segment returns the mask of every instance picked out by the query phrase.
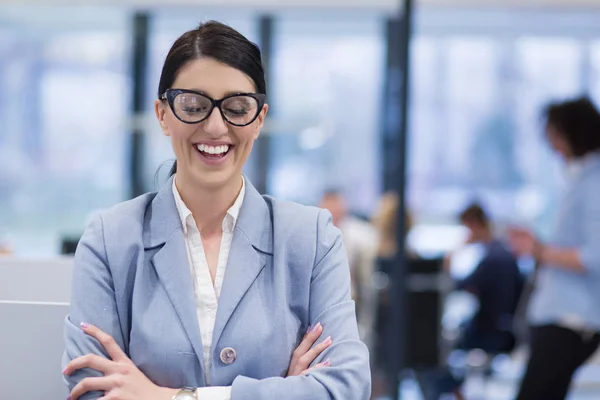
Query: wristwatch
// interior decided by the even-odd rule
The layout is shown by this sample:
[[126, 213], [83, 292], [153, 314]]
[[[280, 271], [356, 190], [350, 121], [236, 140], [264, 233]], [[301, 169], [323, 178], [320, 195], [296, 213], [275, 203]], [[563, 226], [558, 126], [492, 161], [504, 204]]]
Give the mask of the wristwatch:
[[196, 388], [186, 387], [184, 388], [183, 388], [174, 396], [172, 400], [198, 400]]

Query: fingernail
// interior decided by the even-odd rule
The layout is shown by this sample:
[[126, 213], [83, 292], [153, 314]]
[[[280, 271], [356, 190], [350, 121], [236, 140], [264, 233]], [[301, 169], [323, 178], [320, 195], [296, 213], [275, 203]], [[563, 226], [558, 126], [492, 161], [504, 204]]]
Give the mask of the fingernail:
[[67, 371], [67, 368], [65, 368], [64, 370], [63, 368], [62, 374], [65, 375], [66, 375]]
[[328, 358], [323, 364], [327, 366], [331, 365], [330, 361]]
[[326, 338], [325, 343], [329, 345], [330, 344], [332, 343], [332, 340], [330, 336]]
[[71, 400], [71, 396], [68, 396], [66, 400]]
[[[83, 321], [80, 325], [82, 329], [88, 329], [90, 325], [88, 323], [84, 322]], [[69, 398], [68, 400], [70, 400]]]
[[310, 332], [311, 328], [310, 324], [307, 328], [306, 332], [304, 333], [307, 334]]
[[319, 323], [317, 323], [317, 326], [316, 324], [312, 331], [315, 332], [321, 327], [321, 324]]

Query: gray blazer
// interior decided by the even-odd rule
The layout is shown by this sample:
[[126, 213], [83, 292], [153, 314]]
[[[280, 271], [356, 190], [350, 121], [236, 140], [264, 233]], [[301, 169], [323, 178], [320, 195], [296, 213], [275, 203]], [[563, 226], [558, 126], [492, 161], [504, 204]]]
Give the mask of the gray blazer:
[[[235, 229], [214, 328], [209, 383], [215, 386], [232, 386], [232, 400], [283, 399], [327, 400], [367, 400], [370, 395], [370, 370], [367, 347], [359, 340], [354, 304], [350, 297], [350, 276], [347, 258], [339, 230], [332, 225], [328, 212], [263, 196], [248, 182], [245, 198]], [[90, 353], [108, 356], [98, 342], [83, 333], [78, 326], [82, 322], [92, 323], [111, 335], [143, 373], [156, 384], [170, 388], [206, 386], [201, 339], [184, 237], [169, 181], [159, 193], [150, 193], [120, 204], [98, 215], [86, 229], [76, 252], [70, 313], [65, 322], [65, 349], [63, 366], [76, 357]], [[332, 366], [316, 370], [305, 376], [285, 377], [292, 353], [309, 325], [314, 326], [319, 322], [325, 327], [321, 339], [331, 336], [334, 343], [314, 363], [329, 359]], [[83, 370], [64, 378], [70, 390], [84, 377], [101, 375], [97, 371]], [[103, 393], [88, 393], [83, 399], [98, 399]]]

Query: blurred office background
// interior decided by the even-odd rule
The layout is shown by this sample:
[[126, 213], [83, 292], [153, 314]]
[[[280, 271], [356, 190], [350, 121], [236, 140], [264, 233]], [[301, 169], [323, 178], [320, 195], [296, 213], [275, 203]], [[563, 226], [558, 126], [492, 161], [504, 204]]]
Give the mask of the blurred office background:
[[[269, 195], [315, 205], [326, 188], [341, 188], [354, 214], [367, 217], [373, 213], [383, 190], [381, 157], [386, 77], [387, 22], [401, 11], [395, 1], [310, 2], [294, 6], [267, 1], [177, 2], [148, 1], [90, 2], [59, 2], [0, 2], [0, 245], [22, 260], [50, 259], [60, 255], [64, 240], [79, 237], [91, 213], [130, 198], [134, 192], [153, 190], [163, 183], [174, 154], [154, 119], [153, 108], [162, 61], [175, 38], [201, 21], [214, 19], [228, 23], [267, 50], [270, 117], [245, 173]], [[455, 218], [458, 211], [474, 197], [485, 203], [500, 226], [512, 223], [532, 225], [544, 236], [553, 222], [562, 179], [560, 164], [546, 145], [538, 112], [546, 102], [585, 93], [600, 101], [600, 2], [571, 0], [508, 1], [424, 0], [416, 2], [410, 53], [410, 88], [406, 201], [415, 223], [409, 237], [410, 245], [423, 255], [436, 256], [457, 246], [465, 237]], [[140, 21], [147, 24], [143, 82], [137, 82], [133, 65]], [[517, 377], [502, 386], [498, 399], [508, 399]], [[142, 114], [132, 115], [134, 94], [142, 95]], [[465, 262], [466, 268], [455, 273], [464, 275], [474, 262]], [[131, 135], [136, 129], [144, 134], [142, 140]], [[594, 396], [600, 397], [600, 374]]]
[[[327, 186], [344, 187], [354, 211], [367, 215], [372, 212], [381, 191], [380, 143], [386, 43], [385, 23], [394, 11], [375, 7], [288, 10], [217, 7], [188, 7], [156, 6], [148, 9], [149, 25], [145, 103], [147, 114], [143, 121], [131, 118], [133, 22], [135, 9], [128, 7], [2, 5], [0, 16], [0, 80], [2, 84], [0, 154], [0, 234], [20, 256], [48, 256], [59, 253], [62, 237], [80, 233], [90, 212], [129, 198], [132, 181], [130, 164], [134, 158], [142, 161], [142, 188], [154, 190], [157, 169], [174, 158], [169, 143], [155, 124], [152, 106], [162, 63], [172, 41], [183, 31], [208, 18], [225, 21], [260, 44], [262, 17], [271, 19], [269, 65], [271, 118], [264, 134], [269, 137], [267, 156], [250, 160], [249, 179], [266, 170], [266, 191], [276, 196], [314, 204]], [[476, 196], [488, 202], [498, 218], [534, 221], [545, 227], [551, 219], [559, 170], [543, 139], [539, 118], [540, 106], [549, 100], [587, 92], [600, 100], [600, 12], [565, 5], [553, 7], [499, 7], [432, 5], [417, 3], [411, 52], [411, 91], [408, 144], [408, 203], [418, 223], [434, 227], [448, 223], [467, 199]], [[132, 123], [144, 124], [145, 146], [132, 148]], [[422, 243], [435, 249], [445, 244]]]

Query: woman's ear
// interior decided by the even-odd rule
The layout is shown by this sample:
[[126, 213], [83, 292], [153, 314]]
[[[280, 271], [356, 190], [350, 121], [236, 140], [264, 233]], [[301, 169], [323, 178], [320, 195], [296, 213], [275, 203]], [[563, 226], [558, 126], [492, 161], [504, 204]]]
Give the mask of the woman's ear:
[[262, 109], [257, 118], [256, 130], [254, 136], [255, 141], [259, 136], [262, 129], [264, 125], [268, 111], [268, 104], [264, 104]]
[[167, 110], [166, 109], [166, 102], [164, 101], [159, 100], [155, 100], [154, 105], [156, 117], [158, 121], [165, 136], [170, 136], [170, 133], [167, 125], [165, 119]]

